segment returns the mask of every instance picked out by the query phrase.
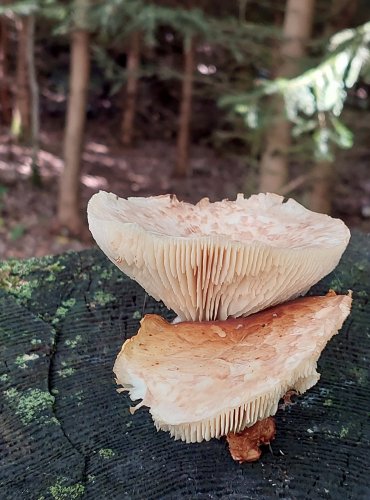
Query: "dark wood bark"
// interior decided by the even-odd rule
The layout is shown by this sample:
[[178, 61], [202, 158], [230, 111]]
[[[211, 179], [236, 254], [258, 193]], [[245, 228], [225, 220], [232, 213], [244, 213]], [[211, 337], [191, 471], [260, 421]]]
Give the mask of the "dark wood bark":
[[86, 107], [88, 84], [90, 69], [89, 38], [89, 34], [87, 30], [77, 30], [71, 34], [70, 88], [68, 102], [64, 144], [64, 169], [60, 181], [58, 207], [58, 219], [60, 224], [74, 234], [78, 233], [81, 228], [81, 216], [79, 207], [80, 195], [80, 173], [86, 113]]
[[182, 86], [182, 91], [180, 108], [179, 125], [177, 141], [177, 156], [174, 171], [174, 177], [185, 177], [190, 174], [189, 170], [189, 153], [190, 131], [192, 105], [193, 83], [193, 76], [195, 61], [195, 44], [193, 38], [189, 38], [184, 44], [184, 70]]
[[134, 135], [134, 122], [136, 111], [136, 101], [138, 89], [138, 72], [140, 64], [140, 33], [136, 31], [131, 35], [129, 48], [127, 56], [127, 70], [128, 72], [123, 113], [122, 122], [122, 143], [126, 146], [130, 146], [132, 143]]

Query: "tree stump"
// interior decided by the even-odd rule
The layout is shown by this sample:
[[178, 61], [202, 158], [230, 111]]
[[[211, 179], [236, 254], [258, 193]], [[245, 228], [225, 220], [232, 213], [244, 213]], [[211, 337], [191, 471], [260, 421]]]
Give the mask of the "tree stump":
[[141, 287], [121, 273], [97, 250], [24, 261], [4, 262], [0, 264], [0, 333], [1, 350], [0, 397], [1, 404], [0, 497], [6, 499], [90, 499], [259, 498], [263, 499], [344, 498], [362, 499], [370, 498], [369, 462], [370, 458], [370, 383], [369, 368], [370, 346], [370, 235], [355, 233], [339, 267], [311, 290], [310, 294], [324, 294], [330, 288], [343, 293], [353, 289], [353, 310], [340, 333], [331, 340], [319, 361], [320, 382], [276, 415], [277, 435], [270, 448], [265, 448], [258, 463], [240, 465], [231, 459], [224, 439], [194, 444], [173, 441], [167, 433], [156, 432], [149, 414], [144, 408], [130, 416], [128, 397], [117, 393], [112, 371], [114, 360], [124, 340], [136, 333], [143, 313], [158, 313], [171, 320], [173, 314], [145, 294]]

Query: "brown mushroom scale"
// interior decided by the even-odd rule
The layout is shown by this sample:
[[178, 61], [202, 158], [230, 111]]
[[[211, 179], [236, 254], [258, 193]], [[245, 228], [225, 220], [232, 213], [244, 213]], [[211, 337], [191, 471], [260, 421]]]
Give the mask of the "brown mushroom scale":
[[259, 194], [246, 199], [240, 194], [235, 201], [210, 202], [205, 198], [195, 205], [178, 201], [176, 197], [167, 195], [147, 198], [135, 198], [121, 199], [111, 193], [100, 192], [91, 198], [88, 208], [89, 226], [96, 241], [109, 258], [126, 274], [140, 283], [149, 294], [175, 311], [180, 320], [203, 321], [245, 316], [273, 305], [289, 300], [305, 293], [316, 282], [335, 268], [350, 238], [349, 229], [339, 220], [309, 211], [293, 200], [284, 201], [283, 197], [271, 194]]

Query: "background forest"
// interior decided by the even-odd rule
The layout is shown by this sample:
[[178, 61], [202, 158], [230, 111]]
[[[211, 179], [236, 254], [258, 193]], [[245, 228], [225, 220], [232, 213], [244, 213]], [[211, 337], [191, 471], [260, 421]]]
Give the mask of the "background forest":
[[268, 191], [294, 197], [310, 209], [341, 217], [349, 224], [370, 232], [370, 1], [364, 0], [195, 0], [177, 1], [111, 0], [0, 0], [0, 258], [34, 256], [91, 246], [85, 215], [87, 200], [100, 188], [124, 197], [174, 193], [181, 199], [195, 202], [206, 195], [211, 199], [234, 198], [238, 192], [250, 193]]

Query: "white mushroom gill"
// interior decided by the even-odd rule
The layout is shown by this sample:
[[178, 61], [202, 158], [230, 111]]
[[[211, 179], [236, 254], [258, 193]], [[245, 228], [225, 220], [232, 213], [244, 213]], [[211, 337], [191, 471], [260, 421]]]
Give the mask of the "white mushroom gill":
[[154, 197], [121, 199], [111, 193], [100, 192], [92, 197], [88, 206], [88, 217], [90, 229], [97, 243], [110, 259], [124, 272], [139, 283], [151, 295], [157, 300], [163, 300], [166, 306], [174, 310], [181, 320], [204, 321], [244, 316], [304, 294], [315, 283], [335, 268], [349, 241], [350, 233], [342, 221], [324, 215], [311, 212], [293, 200], [284, 203], [281, 196], [270, 194], [259, 194], [246, 199], [240, 194], [235, 201], [210, 202], [205, 198], [195, 205], [178, 201], [175, 197], [167, 195]]
[[168, 431], [177, 439], [194, 442], [216, 438], [231, 432], [238, 432], [260, 420], [276, 413], [279, 399], [291, 388], [303, 393], [318, 381], [317, 361], [326, 344], [342, 325], [350, 310], [352, 300], [350, 296], [337, 296], [333, 292], [324, 297], [308, 297], [280, 305], [249, 317], [215, 322], [187, 322], [171, 325], [158, 316], [148, 315], [143, 318], [138, 335], [125, 342], [115, 363], [114, 370], [118, 383], [128, 390], [134, 400], [140, 394], [143, 399], [139, 406], [147, 405], [157, 428]]

